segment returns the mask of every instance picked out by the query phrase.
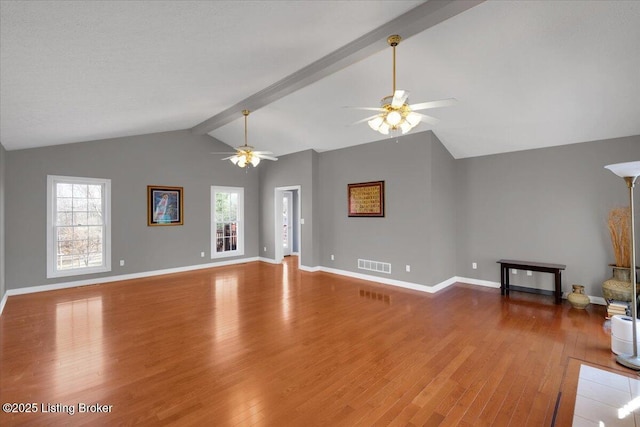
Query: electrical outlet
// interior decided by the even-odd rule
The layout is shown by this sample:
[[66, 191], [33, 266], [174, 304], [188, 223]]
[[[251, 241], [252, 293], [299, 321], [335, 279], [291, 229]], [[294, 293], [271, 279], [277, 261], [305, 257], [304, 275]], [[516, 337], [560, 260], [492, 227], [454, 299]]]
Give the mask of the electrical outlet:
[[532, 271], [527, 271], [527, 276], [532, 276]]
[[201, 252], [200, 256], [203, 258], [205, 257], [205, 252]]
[[334, 254], [330, 254], [332, 255], [330, 256], [332, 261], [335, 260]]
[[304, 218], [301, 218], [300, 220], [300, 224], [303, 225], [305, 224], [305, 222]]
[[119, 262], [120, 266], [124, 266], [125, 264], [125, 260], [120, 260]]
[[263, 249], [264, 253], [265, 252], [267, 251], [267, 247], [265, 246]]
[[406, 265], [406, 272], [410, 272], [411, 270], [411, 269], [410, 265]]
[[512, 274], [516, 275], [517, 273], [517, 269], [512, 269], [511, 272], [512, 270]]
[[472, 269], [477, 269], [477, 264], [478, 263], [474, 262], [472, 264]]

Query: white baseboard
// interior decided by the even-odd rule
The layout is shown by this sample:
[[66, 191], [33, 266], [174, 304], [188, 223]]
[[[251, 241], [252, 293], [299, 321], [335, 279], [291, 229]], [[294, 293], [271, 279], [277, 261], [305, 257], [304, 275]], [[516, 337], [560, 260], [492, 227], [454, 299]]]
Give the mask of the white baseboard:
[[403, 281], [354, 272], [324, 267], [314, 267], [314, 271], [321, 271], [334, 274], [370, 281], [403, 288], [415, 290], [428, 293], [435, 293], [451, 285], [456, 282], [455, 277], [446, 280], [435, 285], [431, 286], [410, 282]]
[[498, 282], [489, 281], [485, 280], [468, 278], [456, 276], [455, 278], [457, 282], [460, 282], [475, 285], [488, 287], [495, 288], [500, 288], [500, 283]]
[[7, 301], [8, 296], [8, 292], [5, 292], [3, 296], [1, 301], [0, 302], [0, 315], [2, 315], [3, 310]]
[[27, 294], [46, 291], [63, 289], [82, 286], [91, 285], [149, 277], [161, 275], [185, 272], [215, 267], [219, 267], [258, 261], [258, 257], [246, 258], [210, 263], [174, 268], [137, 273], [113, 276], [109, 276], [91, 279], [53, 284], [28, 287], [8, 290], [6, 294], [9, 296]]
[[[18, 295], [90, 285], [170, 274], [245, 263], [259, 261], [271, 264], [277, 264], [274, 259], [259, 257], [248, 258], [167, 269], [92, 279], [29, 287], [7, 290], [0, 302], [0, 316], [3, 311], [9, 296]], [[500, 289], [500, 283], [496, 282], [455, 276], [432, 286], [386, 278], [343, 270], [319, 266], [312, 267], [300, 265], [298, 269], [308, 272], [324, 272], [409, 289], [429, 293], [435, 293], [452, 285], [457, 282]], [[591, 303], [601, 305], [606, 305], [606, 301], [601, 297], [589, 296]]]
[[[470, 284], [490, 287], [495, 288], [500, 288], [500, 282], [495, 282], [483, 280], [467, 278], [463, 277], [457, 277], [456, 281]], [[606, 301], [603, 297], [589, 296], [591, 304], [606, 305]], [[563, 297], [565, 300], [568, 292], [563, 292]]]

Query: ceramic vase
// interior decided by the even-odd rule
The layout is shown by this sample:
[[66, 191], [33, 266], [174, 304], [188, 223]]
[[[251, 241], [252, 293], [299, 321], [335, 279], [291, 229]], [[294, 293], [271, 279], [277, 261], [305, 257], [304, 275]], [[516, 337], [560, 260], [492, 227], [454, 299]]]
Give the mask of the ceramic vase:
[[602, 286], [603, 297], [608, 300], [628, 301], [632, 301], [632, 286], [630, 276], [630, 268], [626, 267], [620, 267], [612, 266], [613, 272], [613, 276], [604, 282]]
[[572, 285], [573, 291], [569, 294], [568, 294], [567, 298], [573, 307], [579, 309], [584, 309], [590, 304], [590, 300], [588, 296], [584, 294], [584, 285]]

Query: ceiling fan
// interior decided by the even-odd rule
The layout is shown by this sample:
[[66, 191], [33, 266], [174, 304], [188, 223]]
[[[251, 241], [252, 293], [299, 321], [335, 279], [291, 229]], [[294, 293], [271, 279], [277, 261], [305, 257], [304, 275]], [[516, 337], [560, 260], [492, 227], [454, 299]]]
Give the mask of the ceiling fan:
[[220, 160], [230, 160], [235, 165], [241, 168], [245, 168], [251, 165], [256, 168], [262, 159], [265, 159], [275, 161], [279, 160], [276, 157], [270, 156], [274, 153], [267, 151], [255, 151], [254, 147], [247, 145], [247, 118], [250, 113], [250, 110], [243, 110], [245, 131], [244, 138], [245, 136], [245, 142], [243, 146], [236, 147], [236, 152], [233, 153], [229, 152], [223, 152], [211, 153], [214, 154], [233, 154], [232, 156], [226, 157]]
[[404, 135], [416, 126], [422, 121], [434, 125], [438, 123], [439, 119], [431, 116], [416, 112], [421, 110], [444, 107], [453, 105], [457, 103], [456, 99], [452, 98], [409, 105], [408, 100], [409, 92], [404, 90], [396, 89], [396, 47], [402, 39], [400, 35], [392, 35], [387, 38], [388, 44], [393, 48], [393, 95], [386, 96], [381, 100], [380, 107], [351, 107], [353, 108], [379, 112], [374, 115], [355, 122], [354, 124], [367, 122], [373, 130], [385, 135], [400, 130]]

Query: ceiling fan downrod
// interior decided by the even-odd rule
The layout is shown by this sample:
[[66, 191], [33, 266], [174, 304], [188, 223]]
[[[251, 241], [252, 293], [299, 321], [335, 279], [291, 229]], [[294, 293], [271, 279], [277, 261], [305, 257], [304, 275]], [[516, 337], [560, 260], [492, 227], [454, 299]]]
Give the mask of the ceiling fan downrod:
[[392, 84], [393, 89], [391, 94], [394, 94], [396, 90], [396, 47], [402, 39], [400, 35], [392, 35], [387, 38], [388, 43], [392, 48], [393, 62], [392, 77], [393, 75]]

